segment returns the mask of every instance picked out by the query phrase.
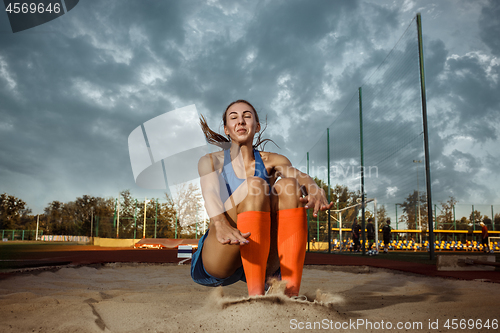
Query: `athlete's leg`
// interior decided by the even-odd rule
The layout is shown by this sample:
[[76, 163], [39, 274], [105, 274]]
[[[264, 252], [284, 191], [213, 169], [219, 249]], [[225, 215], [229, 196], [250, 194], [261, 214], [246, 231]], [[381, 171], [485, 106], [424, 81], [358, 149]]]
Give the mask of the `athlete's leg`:
[[249, 243], [244, 245], [240, 246], [240, 251], [241, 259], [245, 273], [249, 295], [251, 296], [264, 294], [266, 271], [266, 264], [268, 259], [270, 244], [270, 229], [271, 225], [270, 208], [269, 187], [266, 181], [258, 177], [247, 178], [249, 195], [247, 196], [254, 200], [244, 200], [237, 208], [238, 213], [237, 220], [237, 227], [243, 233], [250, 232], [251, 234], [248, 239]]
[[272, 210], [277, 211], [277, 246], [280, 262], [282, 279], [287, 281], [286, 294], [290, 296], [297, 296], [300, 288], [306, 248], [307, 236], [307, 223], [305, 209], [299, 199], [301, 196], [300, 186], [295, 178], [283, 178], [276, 182], [273, 188], [272, 203]]
[[[239, 245], [220, 244], [216, 237], [216, 227], [211, 224], [203, 246], [201, 256], [203, 261], [203, 265], [207, 273], [217, 278], [225, 278], [231, 276], [241, 264]], [[236, 227], [236, 210], [235, 208], [225, 213], [227, 219], [231, 225], [231, 226]]]
[[[202, 252], [202, 256], [204, 267], [208, 274], [218, 278], [225, 278], [233, 274], [242, 264], [242, 256], [240, 252], [240, 245], [221, 244], [216, 238], [215, 227], [211, 226], [210, 231], [206, 239]], [[238, 227], [242, 233], [250, 231], [253, 234], [249, 237], [250, 243], [242, 246], [241, 249], [249, 246], [252, 242], [252, 235], [256, 234], [250, 230], [242, 230], [240, 227], [240, 222], [245, 223], [245, 216], [252, 215], [244, 212], [265, 212], [269, 216], [270, 207], [269, 198], [269, 189], [267, 183], [260, 178], [256, 177], [251, 177], [247, 179], [247, 183], [241, 186], [247, 186], [248, 192], [244, 200], [235, 207], [225, 213], [230, 224], [234, 227]]]

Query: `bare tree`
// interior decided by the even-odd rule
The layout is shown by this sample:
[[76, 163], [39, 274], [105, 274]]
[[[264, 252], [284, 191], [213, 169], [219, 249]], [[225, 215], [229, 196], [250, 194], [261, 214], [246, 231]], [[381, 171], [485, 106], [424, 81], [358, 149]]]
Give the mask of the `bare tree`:
[[381, 206], [377, 208], [377, 224], [379, 225], [379, 229], [380, 229], [385, 225], [388, 218], [386, 210], [385, 205], [381, 205]]
[[199, 187], [191, 183], [188, 184], [184, 183], [176, 188], [176, 196], [174, 199], [175, 206], [177, 213], [177, 217], [180, 228], [179, 229], [179, 233], [186, 236], [195, 234], [196, 230], [197, 224], [201, 225], [201, 214], [203, 207], [201, 203], [202, 197], [201, 192]]
[[445, 202], [441, 202], [442, 210], [442, 214], [437, 217], [438, 221], [443, 225], [449, 225], [444, 229], [451, 229], [454, 227], [453, 224], [455, 222], [453, 219], [453, 210], [454, 206], [459, 202], [453, 197], [449, 197], [451, 198], [449, 200]]

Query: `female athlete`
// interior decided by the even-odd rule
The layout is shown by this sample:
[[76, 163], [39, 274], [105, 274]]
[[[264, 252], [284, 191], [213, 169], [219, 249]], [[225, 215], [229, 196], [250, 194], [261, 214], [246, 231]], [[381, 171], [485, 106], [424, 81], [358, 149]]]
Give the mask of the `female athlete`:
[[[261, 140], [261, 127], [257, 112], [251, 104], [244, 100], [238, 100], [229, 105], [223, 115], [224, 132], [227, 138], [211, 130], [202, 116], [200, 121], [208, 142], [223, 148], [223, 150], [203, 156], [200, 160], [198, 166], [205, 205], [210, 218], [210, 225], [208, 230], [199, 242], [198, 249], [193, 256], [191, 274], [194, 281], [207, 286], [229, 285], [240, 280], [246, 281], [249, 295], [264, 295], [266, 277], [280, 270], [282, 280], [287, 281], [285, 293], [289, 296], [297, 296], [300, 288], [307, 240], [307, 224], [305, 210], [312, 209], [315, 218], [319, 210], [331, 209], [333, 202], [328, 203], [324, 193], [309, 176], [294, 168], [286, 157], [275, 153], [257, 151], [255, 147], [270, 139]], [[254, 137], [258, 132], [257, 143], [254, 145]]]

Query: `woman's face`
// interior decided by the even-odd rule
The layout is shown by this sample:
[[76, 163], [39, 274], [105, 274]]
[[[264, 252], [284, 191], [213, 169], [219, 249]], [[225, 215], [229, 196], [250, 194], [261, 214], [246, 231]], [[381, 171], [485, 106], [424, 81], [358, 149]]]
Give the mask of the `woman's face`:
[[253, 144], [253, 139], [256, 132], [260, 131], [260, 124], [256, 121], [255, 113], [251, 106], [245, 103], [235, 103], [226, 112], [226, 124], [224, 127], [225, 134], [229, 136], [233, 142], [245, 143], [249, 141]]

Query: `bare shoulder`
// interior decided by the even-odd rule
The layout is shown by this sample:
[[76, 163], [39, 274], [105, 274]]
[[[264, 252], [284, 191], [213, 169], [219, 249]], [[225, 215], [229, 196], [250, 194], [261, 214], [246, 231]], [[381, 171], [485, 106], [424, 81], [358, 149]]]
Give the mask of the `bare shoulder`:
[[224, 162], [224, 151], [219, 151], [212, 153], [206, 155], [210, 155], [212, 157], [214, 164], [216, 170], [221, 168], [223, 166]]
[[222, 151], [211, 153], [205, 155], [200, 158], [198, 164], [198, 168], [200, 175], [204, 175], [214, 171], [220, 168], [224, 161], [224, 155]]

